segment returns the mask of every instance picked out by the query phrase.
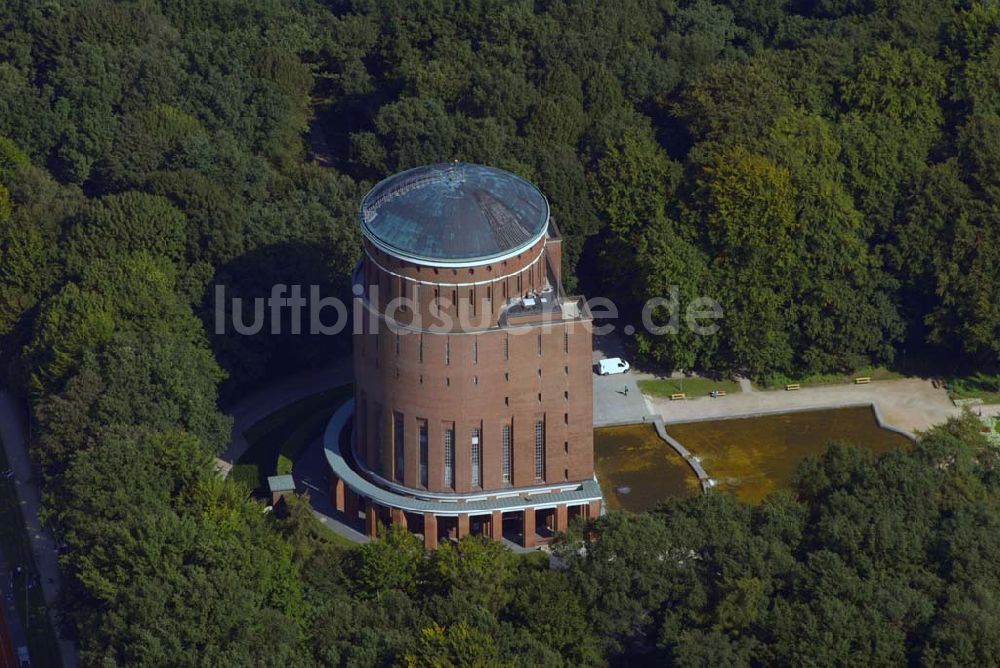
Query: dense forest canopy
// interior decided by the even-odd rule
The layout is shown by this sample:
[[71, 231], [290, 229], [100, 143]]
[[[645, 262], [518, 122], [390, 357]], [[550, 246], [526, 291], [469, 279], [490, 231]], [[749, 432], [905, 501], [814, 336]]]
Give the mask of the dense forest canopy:
[[9, 383], [23, 390], [33, 410], [33, 451], [46, 476], [50, 521], [68, 544], [66, 613], [90, 665], [378, 665], [388, 663], [575, 665], [654, 663], [987, 663], [999, 656], [996, 457], [968, 421], [937, 429], [915, 449], [875, 460], [840, 446], [804, 466], [794, 490], [752, 508], [715, 493], [635, 518], [613, 515], [570, 533], [562, 552], [566, 568], [551, 572], [472, 539], [427, 557], [403, 533], [346, 554], [329, 543], [306, 509], [293, 503], [284, 519], [265, 517], [238, 486], [217, 480], [209, 461], [227, 442], [230, 425], [217, 402], [280, 370], [322, 362], [347, 351], [347, 339], [210, 335], [215, 284], [236, 296], [263, 296], [274, 283], [314, 284], [343, 295], [359, 252], [356, 206], [367, 186], [398, 169], [457, 158], [507, 168], [540, 184], [564, 235], [568, 287], [615, 299], [633, 322], [646, 299], [678, 289], [682, 303], [704, 294], [721, 301], [726, 313], [718, 335], [637, 336], [638, 353], [671, 368], [787, 374], [845, 370], [919, 354], [949, 366], [996, 370], [1000, 345], [1000, 5], [991, 0], [699, 0], [405, 1], [233, 0], [9, 2], [0, 4], [0, 355]]
[[[549, 197], [566, 242], [569, 285], [616, 299], [633, 321], [642, 303], [677, 286], [683, 303], [703, 294], [722, 302], [726, 316], [719, 336], [639, 336], [639, 352], [669, 367], [789, 374], [848, 370], [870, 363], [890, 363], [903, 352], [950, 359], [950, 367], [995, 367], [1000, 347], [996, 244], [998, 163], [1000, 11], [994, 2], [686, 2], [634, 0], [612, 6], [598, 2], [438, 2], [100, 3], [8, 3], [2, 46], [0, 129], [3, 142], [6, 219], [0, 323], [8, 359], [31, 338], [29, 314], [99, 256], [145, 251], [169, 258], [178, 268], [178, 292], [202, 314], [211, 305], [206, 285], [221, 282], [237, 294], [256, 295], [273, 282], [313, 282], [341, 291], [359, 249], [353, 217], [359, 195], [375, 180], [416, 164], [457, 159], [503, 166], [536, 181]], [[236, 385], [326, 353], [329, 340], [293, 346], [284, 338], [221, 337], [212, 347]]]

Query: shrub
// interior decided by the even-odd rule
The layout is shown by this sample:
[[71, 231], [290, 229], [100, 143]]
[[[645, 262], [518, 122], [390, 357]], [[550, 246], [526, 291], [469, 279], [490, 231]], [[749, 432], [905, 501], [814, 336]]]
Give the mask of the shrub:
[[294, 462], [292, 459], [284, 454], [279, 454], [276, 466], [276, 475], [287, 475], [292, 473]]
[[231, 477], [234, 482], [241, 485], [246, 488], [248, 492], [254, 492], [261, 487], [262, 483], [258, 466], [253, 464], [238, 464], [233, 467]]

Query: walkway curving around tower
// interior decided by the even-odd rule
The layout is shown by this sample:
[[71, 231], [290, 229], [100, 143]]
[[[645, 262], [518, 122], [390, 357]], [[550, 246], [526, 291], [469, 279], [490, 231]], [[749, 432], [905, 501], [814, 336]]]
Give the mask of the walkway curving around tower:
[[481, 534], [498, 540], [515, 531], [522, 547], [529, 548], [566, 529], [570, 520], [576, 516], [595, 517], [600, 514], [601, 492], [595, 479], [551, 489], [523, 490], [507, 493], [467, 495], [430, 495], [420, 498], [387, 489], [356, 470], [351, 445], [353, 441], [351, 426], [355, 408], [353, 398], [341, 406], [331, 419], [323, 436], [323, 450], [329, 470], [329, 496], [334, 507], [344, 517], [348, 527], [359, 528], [369, 539], [376, 536], [379, 523], [384, 525], [397, 524], [423, 536], [426, 548], [433, 549], [442, 538], [460, 539], [468, 534]]

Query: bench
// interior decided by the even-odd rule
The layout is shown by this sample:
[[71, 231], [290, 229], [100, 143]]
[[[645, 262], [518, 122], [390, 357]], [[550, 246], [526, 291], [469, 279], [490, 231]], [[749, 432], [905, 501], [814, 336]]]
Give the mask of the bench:
[[873, 380], [869, 377], [860, 377], [854, 379], [855, 384], [868, 384]]
[[685, 400], [686, 398], [686, 394], [684, 393], [675, 393], [670, 395], [670, 399], [673, 401], [674, 400]]
[[800, 384], [796, 383], [791, 383], [793, 384], [786, 384], [783, 388], [787, 391], [799, 390], [800, 388]]

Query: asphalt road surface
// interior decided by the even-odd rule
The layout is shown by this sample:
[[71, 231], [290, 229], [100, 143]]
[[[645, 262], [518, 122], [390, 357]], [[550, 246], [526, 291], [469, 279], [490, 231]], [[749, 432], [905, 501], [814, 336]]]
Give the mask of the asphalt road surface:
[[[48, 531], [42, 528], [39, 519], [41, 504], [40, 493], [28, 453], [23, 407], [9, 394], [0, 389], [0, 431], [9, 464], [15, 475], [14, 480], [26, 526], [34, 559], [34, 565], [39, 575], [42, 591], [54, 629], [58, 632], [54, 611], [57, 601], [60, 578], [56, 545]], [[59, 636], [59, 648], [64, 668], [75, 668], [77, 661], [75, 646], [69, 639]]]
[[3, 609], [0, 607], [0, 668], [16, 668], [15, 649], [11, 637], [10, 630], [7, 625]]

